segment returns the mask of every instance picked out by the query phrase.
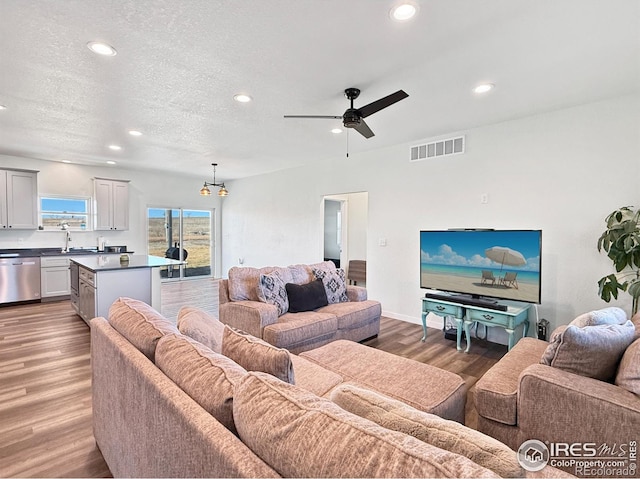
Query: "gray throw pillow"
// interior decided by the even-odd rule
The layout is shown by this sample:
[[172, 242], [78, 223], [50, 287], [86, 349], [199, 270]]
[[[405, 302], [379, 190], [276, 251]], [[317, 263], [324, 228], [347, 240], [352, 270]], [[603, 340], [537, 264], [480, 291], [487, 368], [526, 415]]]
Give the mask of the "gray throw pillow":
[[615, 377], [618, 365], [625, 351], [633, 340], [635, 331], [633, 323], [629, 320], [622, 324], [608, 324], [580, 327], [573, 325], [561, 326], [552, 333], [550, 343], [542, 357], [540, 363], [555, 367], [575, 374], [611, 382]]
[[328, 270], [316, 268], [313, 268], [313, 272], [316, 279], [321, 279], [324, 285], [329, 305], [330, 304], [349, 301], [346, 290], [346, 280], [345, 273], [343, 269]]
[[261, 274], [259, 279], [258, 290], [258, 298], [263, 302], [277, 306], [278, 316], [280, 316], [288, 311], [289, 306], [287, 292], [285, 286], [285, 282], [281, 275], [278, 271], [274, 271], [267, 274]]

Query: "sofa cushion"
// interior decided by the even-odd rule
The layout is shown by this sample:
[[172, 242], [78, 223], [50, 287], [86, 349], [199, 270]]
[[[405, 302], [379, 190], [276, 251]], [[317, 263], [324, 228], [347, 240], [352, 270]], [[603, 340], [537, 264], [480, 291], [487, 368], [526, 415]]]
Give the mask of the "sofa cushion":
[[329, 305], [330, 304], [349, 301], [346, 290], [346, 278], [344, 270], [342, 269], [329, 270], [317, 268], [313, 268], [315, 279], [321, 279], [324, 285]]
[[285, 283], [280, 272], [276, 270], [267, 274], [260, 274], [258, 285], [258, 297], [260, 301], [270, 304], [275, 305], [278, 311], [278, 316], [279, 316], [287, 312], [289, 308], [289, 302]]
[[523, 471], [517, 459], [517, 454], [506, 445], [495, 439], [453, 421], [443, 419], [433, 414], [425, 413], [400, 402], [371, 391], [348, 384], [343, 384], [332, 391], [330, 399], [344, 409], [359, 416], [372, 421], [388, 429], [405, 433], [432, 445], [464, 456], [476, 463], [493, 471], [501, 477], [522, 477]]
[[[435, 367], [346, 340], [338, 340], [299, 355], [342, 376], [345, 380], [376, 391], [406, 403], [417, 409], [460, 422], [464, 422], [464, 414], [466, 399], [466, 390], [465, 383], [461, 377], [453, 373]], [[438, 387], [428, 387], [427, 384], [434, 384]]]
[[624, 324], [628, 319], [625, 311], [617, 307], [609, 307], [597, 310], [582, 314], [572, 320], [570, 324], [579, 327], [592, 326], [608, 324]]
[[205, 346], [186, 336], [167, 335], [158, 342], [156, 354], [156, 364], [167, 376], [209, 413], [232, 432], [236, 433], [233, 417], [232, 406], [235, 385], [246, 375], [247, 371], [230, 359], [220, 354], [214, 352]]
[[323, 396], [327, 394], [334, 388], [343, 382], [343, 378], [339, 375], [322, 367], [317, 364], [297, 355], [291, 355], [295, 375], [296, 385], [301, 388], [313, 393], [319, 396]]
[[482, 417], [507, 425], [517, 425], [517, 411], [519, 380], [520, 374], [528, 367], [534, 364], [538, 364], [542, 355], [548, 346], [547, 342], [532, 338], [524, 337], [478, 380], [475, 386], [475, 403], [478, 414]]
[[272, 324], [264, 328], [263, 333], [263, 339], [269, 343], [279, 347], [285, 347], [289, 349], [293, 349], [298, 345], [307, 342], [312, 339], [320, 340], [325, 338], [329, 339], [334, 337], [337, 331], [337, 319], [334, 314], [324, 313], [317, 311], [310, 311], [301, 313], [287, 313], [279, 317], [276, 324]]
[[178, 314], [177, 325], [179, 331], [201, 343], [213, 350], [214, 352], [221, 353], [222, 347], [222, 341], [224, 326], [218, 319], [199, 308], [185, 306], [180, 309]]
[[613, 381], [621, 358], [627, 348], [633, 340], [635, 329], [633, 323], [628, 320], [623, 324], [608, 324], [580, 327], [571, 324], [557, 328], [552, 334], [550, 342], [541, 359], [540, 363], [552, 366], [572, 373], [605, 381]]
[[248, 371], [258, 371], [270, 374], [285, 382], [294, 383], [294, 371], [290, 354], [287, 350], [276, 347], [260, 339], [225, 326], [223, 337], [222, 354], [233, 360]]
[[294, 313], [312, 311], [328, 304], [326, 293], [322, 280], [318, 279], [306, 284], [300, 285], [293, 283], [288, 283], [285, 285], [289, 303], [289, 312]]
[[331, 304], [321, 308], [317, 311], [324, 313], [334, 314], [337, 318], [338, 329], [342, 330], [346, 330], [358, 328], [372, 322], [379, 320], [381, 313], [381, 305], [379, 302], [370, 300], [355, 302], [343, 302]]
[[383, 428], [372, 422], [345, 411], [330, 401], [291, 385], [276, 380], [268, 375], [257, 373], [249, 373], [237, 388], [234, 400], [234, 418], [240, 438], [255, 453], [284, 477], [497, 477], [490, 471], [461, 456], [432, 446], [407, 435]]
[[287, 268], [291, 276], [291, 280], [289, 282], [301, 285], [302, 284], [306, 284], [316, 279], [313, 273], [313, 269], [321, 269], [329, 271], [337, 269], [334, 262], [330, 261], [323, 261], [323, 262], [311, 264], [301, 264], [289, 265]]
[[619, 365], [615, 381], [615, 384], [639, 396], [640, 396], [640, 338], [634, 341], [626, 350]]
[[180, 333], [176, 326], [149, 305], [139, 300], [124, 297], [120, 297], [110, 307], [108, 320], [112, 327], [153, 362], [155, 361], [155, 351], [159, 339], [166, 334]]
[[242, 301], [244, 300], [259, 301], [258, 292], [258, 285], [261, 274], [268, 274], [278, 270], [285, 283], [290, 281], [290, 273], [287, 268], [273, 267], [256, 268], [250, 267], [231, 267], [228, 273], [228, 284], [229, 298], [233, 301]]

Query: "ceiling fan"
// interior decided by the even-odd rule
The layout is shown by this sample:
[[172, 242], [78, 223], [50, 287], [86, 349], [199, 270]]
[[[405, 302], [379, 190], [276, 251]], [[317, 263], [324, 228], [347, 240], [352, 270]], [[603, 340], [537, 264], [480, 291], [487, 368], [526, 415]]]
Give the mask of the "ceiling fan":
[[347, 88], [344, 92], [345, 97], [350, 100], [350, 107], [340, 116], [306, 115], [284, 115], [284, 118], [299, 118], [322, 119], [342, 119], [344, 127], [349, 128], [353, 128], [366, 138], [370, 138], [375, 135], [363, 119], [409, 96], [405, 91], [399, 89], [398, 91], [359, 108], [354, 108], [353, 102], [360, 95], [360, 90], [356, 88]]

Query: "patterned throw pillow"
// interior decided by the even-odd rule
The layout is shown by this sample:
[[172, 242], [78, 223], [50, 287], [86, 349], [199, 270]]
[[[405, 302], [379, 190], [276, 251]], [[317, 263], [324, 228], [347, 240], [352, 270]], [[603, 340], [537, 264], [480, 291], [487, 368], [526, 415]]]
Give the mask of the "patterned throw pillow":
[[260, 277], [258, 287], [258, 298], [263, 302], [277, 306], [278, 312], [278, 316], [280, 316], [288, 311], [289, 306], [287, 293], [285, 287], [285, 282], [278, 271], [274, 271], [268, 274], [261, 274]]
[[327, 270], [314, 268], [313, 273], [316, 279], [321, 279], [324, 285], [329, 305], [330, 304], [349, 301], [346, 290], [345, 273], [343, 269]]

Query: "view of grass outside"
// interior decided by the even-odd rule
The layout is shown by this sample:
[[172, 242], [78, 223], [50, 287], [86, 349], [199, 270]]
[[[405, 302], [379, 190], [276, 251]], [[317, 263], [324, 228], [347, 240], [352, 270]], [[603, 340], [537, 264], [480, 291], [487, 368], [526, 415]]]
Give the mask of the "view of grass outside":
[[[183, 242], [182, 246], [187, 251], [185, 274], [188, 277], [206, 275], [211, 275], [211, 211], [183, 210], [182, 234]], [[166, 251], [178, 243], [180, 236], [180, 209], [168, 209], [148, 208], [148, 240], [149, 254], [154, 256], [165, 257]], [[162, 276], [177, 277], [179, 272], [173, 270], [164, 270]]]

